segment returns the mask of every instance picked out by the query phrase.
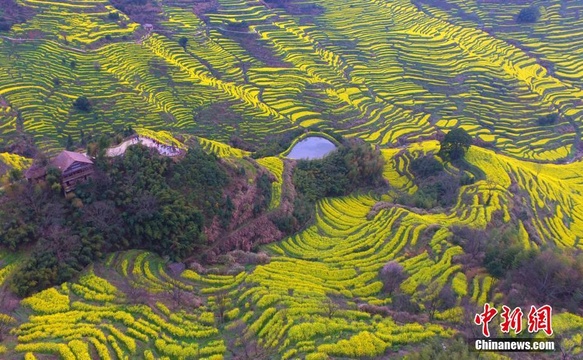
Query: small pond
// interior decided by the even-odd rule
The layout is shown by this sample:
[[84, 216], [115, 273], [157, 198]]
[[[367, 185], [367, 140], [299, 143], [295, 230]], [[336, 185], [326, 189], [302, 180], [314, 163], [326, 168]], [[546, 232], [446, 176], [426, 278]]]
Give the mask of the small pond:
[[320, 137], [314, 137], [308, 137], [296, 143], [286, 157], [290, 159], [305, 159], [309, 160], [316, 159], [320, 159], [324, 157], [336, 149], [336, 145], [327, 139]]

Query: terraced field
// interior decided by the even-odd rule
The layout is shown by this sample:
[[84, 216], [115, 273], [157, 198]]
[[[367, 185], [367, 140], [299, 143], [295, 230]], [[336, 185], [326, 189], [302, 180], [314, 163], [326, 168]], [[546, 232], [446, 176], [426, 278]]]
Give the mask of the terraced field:
[[[583, 32], [582, 5], [560, 0], [533, 1], [542, 16], [535, 24], [517, 24], [514, 17], [524, 6], [523, 2], [400, 0], [294, 0], [277, 7], [274, 1], [218, 0], [202, 10], [183, 0], [158, 1], [161, 15], [155, 24], [139, 24], [104, 0], [16, 0], [19, 5], [35, 10], [33, 18], [0, 34], [0, 146], [16, 146], [19, 138], [30, 135], [48, 155], [62, 149], [69, 135], [76, 140], [82, 135], [118, 131], [130, 125], [142, 135], [181, 147], [173, 133], [225, 159], [250, 157], [252, 147], [236, 148], [233, 138], [255, 146], [274, 136], [302, 128], [361, 139], [380, 149], [385, 161], [384, 176], [391, 188], [384, 194], [361, 194], [317, 202], [315, 224], [279, 242], [260, 247], [271, 257], [268, 263], [202, 270], [195, 265], [184, 271], [155, 255], [140, 251], [116, 253], [86, 269], [80, 279], [26, 298], [9, 313], [0, 309], [0, 322], [8, 328], [0, 352], [6, 359], [220, 359], [224, 358], [307, 359], [397, 357], [413, 352], [429, 340], [454, 337], [468, 321], [467, 307], [502, 303], [495, 276], [463, 266], [464, 248], [454, 241], [455, 228], [485, 229], [513, 223], [523, 249], [558, 248], [583, 251], [583, 170], [581, 136], [583, 117]], [[472, 184], [462, 186], [453, 206], [425, 210], [399, 204], [398, 198], [419, 191], [411, 165], [416, 158], [437, 152], [441, 134], [459, 126], [476, 139], [465, 158], [484, 175]], [[378, 271], [390, 260], [401, 265], [408, 278], [399, 287], [421, 314], [407, 317], [391, 308], [398, 299], [384, 290]], [[561, 310], [554, 313], [555, 335], [571, 356], [582, 356], [583, 317]], [[270, 212], [285, 204], [285, 177], [291, 161], [277, 155], [256, 159], [273, 176]], [[429, 316], [432, 300], [447, 286], [455, 292], [455, 306]], [[0, 175], [29, 166], [32, 160], [0, 152]], [[0, 283], [4, 287], [20, 256], [4, 254], [0, 256]], [[76, 97], [88, 96], [92, 110], [86, 113], [72, 107]], [[539, 118], [557, 113], [556, 124], [539, 125]], [[446, 173], [463, 171], [447, 164]]]
[[[325, 0], [307, 3], [295, 1], [294, 11], [255, 1], [218, 0], [216, 9], [197, 15], [180, 1], [163, 3], [161, 21], [151, 33], [104, 1], [22, 1], [18, 2], [37, 11], [33, 19], [16, 26], [1, 39], [0, 82], [2, 136], [21, 131], [32, 134], [48, 150], [57, 150], [69, 134], [77, 139], [80, 129], [97, 132], [117, 129], [127, 124], [153, 129], [185, 132], [223, 142], [236, 135], [251, 142], [301, 126], [314, 126], [387, 146], [428, 138], [453, 127], [460, 127], [511, 157], [538, 160], [560, 160], [575, 156], [580, 136], [581, 111], [580, 52], [568, 49], [580, 33], [579, 7], [555, 1], [537, 2], [543, 9], [542, 19], [535, 25], [517, 26], [513, 20], [521, 5], [448, 1], [448, 11], [425, 4], [406, 1], [348, 1], [337, 4]], [[81, 95], [89, 96], [94, 106], [91, 114], [72, 110], [72, 100]], [[537, 126], [536, 119], [551, 112], [560, 113], [560, 122], [553, 126]], [[207, 109], [221, 109], [221, 127]], [[184, 49], [176, 41], [182, 36], [188, 40]], [[109, 20], [109, 12], [121, 14], [118, 20]]]
[[[316, 223], [300, 233], [265, 248], [272, 258], [268, 264], [247, 267], [226, 275], [213, 275], [218, 269], [205, 273], [188, 270], [174, 272], [167, 262], [149, 253], [138, 251], [112, 254], [105, 262], [90, 267], [78, 281], [47, 290], [22, 301], [19, 310], [14, 312], [16, 324], [10, 333], [14, 340], [7, 343], [6, 356], [55, 354], [64, 359], [181, 358], [227, 358], [245, 351], [270, 358], [324, 359], [337, 356], [353, 358], [377, 356], [404, 349], [434, 337], [452, 337], [457, 331], [456, 324], [463, 322], [462, 299], [469, 299], [472, 303], [497, 302], [498, 296], [491, 291], [497, 281], [486, 273], [466, 272], [456, 259], [464, 250], [452, 242], [452, 228], [456, 226], [485, 227], [495, 217], [511, 222], [510, 205], [519, 193], [536, 215], [520, 223], [521, 237], [525, 247], [540, 247], [553, 240], [558, 247], [582, 248], [583, 226], [581, 163], [539, 166], [474, 147], [468, 153], [468, 160], [487, 174], [487, 178], [462, 188], [457, 205], [444, 212], [427, 212], [412, 208], [389, 206], [394, 196], [388, 193], [381, 198], [364, 195], [324, 200], [318, 203]], [[400, 289], [423, 309], [434, 294], [447, 284], [455, 290], [458, 306], [437, 314], [430, 321], [425, 314], [407, 322], [367, 312], [365, 307], [390, 305], [394, 299], [382, 292], [378, 274], [381, 267], [390, 260], [400, 263], [408, 275]], [[405, 190], [412, 179], [407, 160], [435, 150], [438, 142], [431, 141], [408, 146], [398, 157], [388, 153], [385, 174], [396, 174], [390, 180]], [[581, 329], [583, 318], [565, 312], [555, 315], [556, 335], [581, 350], [581, 339], [575, 335]], [[259, 161], [277, 174], [277, 163], [272, 157]], [[545, 211], [552, 206], [556, 211]]]

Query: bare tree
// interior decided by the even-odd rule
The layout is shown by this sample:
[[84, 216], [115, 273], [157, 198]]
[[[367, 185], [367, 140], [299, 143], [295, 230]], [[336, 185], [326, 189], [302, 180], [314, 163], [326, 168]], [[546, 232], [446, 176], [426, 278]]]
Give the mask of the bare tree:
[[333, 299], [328, 298], [325, 302], [325, 312], [329, 319], [332, 319], [339, 309], [339, 305], [332, 300]]
[[395, 291], [398, 290], [402, 282], [407, 278], [407, 274], [406, 274], [402, 265], [395, 261], [388, 261], [379, 272], [379, 276], [383, 284], [383, 290], [389, 294], [391, 294]]
[[147, 300], [149, 295], [147, 291], [143, 288], [141, 287], [128, 284], [124, 292], [126, 293], [128, 302], [130, 303], [145, 304], [147, 303]]
[[70, 229], [59, 225], [52, 225], [44, 231], [42, 235], [46, 242], [47, 248], [55, 253], [56, 259], [60, 262], [64, 262], [74, 254], [80, 250], [81, 244], [79, 236], [72, 234]]
[[480, 326], [475, 326], [474, 321], [474, 317], [479, 311], [478, 307], [474, 304], [467, 298], [463, 298], [461, 305], [463, 309], [463, 319], [460, 325], [462, 334], [467, 338], [477, 338], [481, 336]]
[[456, 301], [456, 297], [455, 293], [452, 288], [448, 285], [443, 286], [439, 292], [436, 290], [439, 288], [439, 284], [436, 282], [432, 282], [430, 286], [426, 290], [425, 305], [431, 320], [434, 319], [435, 314], [437, 311], [441, 311], [450, 308], [454, 306]]
[[[227, 342], [227, 350], [232, 354], [232, 358], [236, 360], [268, 360], [277, 358], [277, 352], [275, 348], [261, 346], [253, 336], [248, 334], [247, 335], [234, 337]], [[237, 334], [247, 334], [247, 325], [242, 321], [238, 319], [232, 331]]]
[[171, 298], [176, 308], [180, 308], [183, 306], [184, 300], [184, 295], [182, 290], [176, 286], [173, 286], [170, 291]]
[[116, 214], [115, 205], [112, 201], [98, 201], [90, 204], [84, 207], [82, 211], [84, 220], [92, 224], [95, 228], [101, 232], [106, 231], [113, 226], [120, 226], [121, 222], [117, 213]]
[[482, 266], [482, 262], [485, 254], [487, 245], [489, 240], [489, 236], [488, 232], [484, 230], [474, 229], [467, 227], [453, 227], [452, 230], [454, 235], [453, 238], [454, 244], [459, 244], [463, 249], [465, 254], [460, 257], [460, 262], [469, 268]]
[[227, 295], [226, 293], [222, 292], [223, 293], [218, 293], [215, 297], [216, 315], [218, 319], [220, 324], [224, 323], [224, 316], [227, 309], [228, 302]]

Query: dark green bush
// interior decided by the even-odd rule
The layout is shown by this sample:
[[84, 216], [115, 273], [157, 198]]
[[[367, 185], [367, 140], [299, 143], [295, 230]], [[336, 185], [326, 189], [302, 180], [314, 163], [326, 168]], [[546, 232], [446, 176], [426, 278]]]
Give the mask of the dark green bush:
[[537, 22], [541, 15], [539, 10], [538, 7], [534, 6], [529, 6], [531, 7], [524, 8], [520, 11], [515, 20], [519, 23], [533, 23]]
[[0, 17], [0, 31], [9, 31], [11, 29], [11, 25], [8, 21], [3, 18]]
[[436, 175], [444, 170], [443, 164], [436, 159], [432, 156], [423, 156], [413, 160], [411, 163], [411, 169], [415, 175], [420, 177], [425, 178]]
[[554, 113], [543, 116], [542, 116], [538, 118], [537, 123], [540, 126], [545, 126], [552, 125], [556, 123], [558, 119], [558, 115]]
[[460, 186], [464, 186], [474, 184], [475, 181], [475, 177], [466, 173], [464, 173], [460, 179]]
[[89, 100], [86, 96], [80, 96], [74, 101], [73, 106], [80, 111], [85, 112], [90, 112], [91, 110], [91, 104]]
[[120, 19], [120, 17], [119, 13], [115, 12], [111, 12], [109, 13], [108, 14], [108, 19], [114, 21], [116, 21]]

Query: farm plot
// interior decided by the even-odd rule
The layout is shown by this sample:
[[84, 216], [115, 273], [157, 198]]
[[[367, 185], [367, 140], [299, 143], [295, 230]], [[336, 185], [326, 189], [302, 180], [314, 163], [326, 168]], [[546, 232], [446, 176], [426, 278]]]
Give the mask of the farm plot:
[[[458, 14], [424, 4], [420, 8], [408, 1], [351, 1], [339, 4], [318, 0], [304, 13], [258, 3], [221, 0], [201, 18], [180, 3], [164, 2], [159, 29], [136, 42], [115, 39], [136, 32], [137, 27], [121, 14], [120, 21], [109, 21], [107, 14], [117, 11], [102, 1], [68, 1], [59, 3], [23, 0], [21, 4], [37, 9], [37, 15], [31, 21], [15, 26], [10, 36], [23, 36], [37, 29], [40, 35], [25, 41], [2, 39], [0, 62], [0, 94], [7, 104], [0, 113], [3, 132], [13, 133], [18, 126], [41, 141], [46, 150], [57, 150], [70, 134], [110, 131], [131, 124], [146, 128], [178, 131], [225, 143], [234, 135], [253, 142], [301, 126], [313, 126], [387, 147], [434, 137], [437, 132], [460, 126], [504, 154], [517, 158], [552, 162], [574, 155], [582, 113], [578, 104], [583, 94], [578, 82], [579, 52], [562, 58], [566, 46], [580, 40], [576, 5], [559, 5], [557, 0], [541, 3], [542, 20], [529, 28], [514, 26], [508, 12], [488, 3], [450, 1]], [[74, 98], [90, 93], [94, 105], [91, 113], [77, 112], [70, 107]], [[536, 120], [552, 113], [561, 114], [558, 124], [540, 127]], [[501, 39], [474, 27], [476, 19], [497, 28]], [[102, 42], [99, 37], [108, 33], [114, 41]], [[519, 11], [519, 6], [506, 5], [507, 11]], [[88, 43], [93, 50], [74, 49]], [[509, 40], [521, 42], [525, 48], [512, 45]], [[177, 43], [182, 36], [187, 40], [183, 47]], [[462, 11], [475, 18], [459, 18]]]
[[[138, 250], [113, 254], [103, 263], [90, 266], [78, 281], [47, 290], [24, 300], [12, 332], [17, 342], [6, 350], [8, 354], [54, 354], [63, 359], [100, 357], [113, 359], [129, 357], [173, 359], [180, 356], [219, 359], [243, 347], [261, 349], [275, 358], [319, 357], [340, 356], [356, 358], [380, 356], [401, 346], [411, 346], [433, 337], [450, 337], [456, 332], [451, 326], [463, 320], [462, 300], [466, 299], [476, 304], [493, 301], [496, 306], [496, 280], [483, 271], [466, 273], [457, 258], [465, 252], [452, 242], [452, 226], [484, 228], [496, 221], [516, 221], [512, 210], [518, 201], [537, 215], [519, 222], [521, 240], [526, 249], [553, 242], [558, 246], [581, 247], [578, 240], [570, 242], [563, 239], [581, 239], [583, 216], [578, 206], [582, 201], [581, 162], [563, 165], [542, 165], [495, 154], [491, 151], [472, 147], [467, 156], [468, 161], [486, 174], [484, 179], [462, 187], [456, 205], [438, 212], [425, 212], [403, 206], [384, 206], [394, 197], [390, 193], [380, 197], [365, 194], [322, 200], [317, 204], [315, 223], [299, 233], [264, 248], [272, 254], [270, 263], [241, 268], [230, 274], [203, 273], [187, 270], [176, 273], [163, 260], [152, 254]], [[399, 287], [419, 308], [429, 311], [432, 297], [447, 285], [454, 291], [456, 305], [445, 311], [435, 311], [433, 319], [397, 324], [392, 316], [372, 315], [367, 308], [391, 306], [394, 297], [384, 292], [378, 271], [390, 260], [401, 264], [408, 277]], [[438, 142], [431, 141], [412, 145], [399, 151], [384, 151], [387, 161], [385, 173], [400, 191], [418, 191], [409, 185], [414, 179], [409, 165], [412, 159], [437, 150]], [[565, 341], [577, 343], [569, 313], [555, 315], [564, 323]], [[266, 158], [258, 161], [277, 177], [281, 160]], [[240, 339], [232, 338], [233, 331], [241, 335]]]
[[[131, 36], [141, 25], [131, 22], [126, 15], [116, 10], [108, 1], [100, 0], [76, 0], [66, 1], [21, 0], [20, 4], [35, 10], [38, 14], [28, 22], [14, 26], [10, 35], [17, 38], [27, 38], [34, 33], [41, 33], [45, 39], [57, 40], [63, 43], [75, 46], [84, 46], [102, 40], [107, 36], [111, 39]], [[116, 21], [107, 19], [110, 13], [117, 13], [119, 17]]]
[[[13, 330], [19, 342], [13, 351], [37, 354], [55, 354], [64, 359], [90, 359], [96, 356], [102, 359], [121, 359], [131, 357], [150, 359], [156, 358], [171, 359], [179, 357], [194, 357], [210, 359], [220, 359], [225, 351], [223, 340], [217, 337], [214, 315], [203, 306], [193, 309], [185, 305], [179, 309], [168, 303], [171, 291], [193, 291], [193, 286], [174, 279], [165, 273], [159, 258], [143, 252], [120, 253], [106, 262], [114, 269], [120, 270], [117, 286], [98, 276], [92, 268], [75, 283], [43, 291], [23, 301], [23, 306], [30, 309], [34, 315], [29, 317], [28, 322]], [[99, 271], [109, 270], [104, 268]]]

